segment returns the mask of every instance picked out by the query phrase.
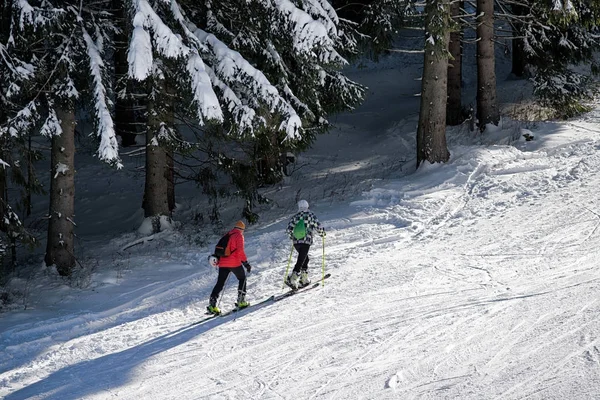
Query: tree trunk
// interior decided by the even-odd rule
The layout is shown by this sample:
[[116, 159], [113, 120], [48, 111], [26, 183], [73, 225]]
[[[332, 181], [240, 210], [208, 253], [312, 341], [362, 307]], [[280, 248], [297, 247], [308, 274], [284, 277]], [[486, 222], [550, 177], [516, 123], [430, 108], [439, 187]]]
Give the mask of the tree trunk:
[[65, 276], [70, 276], [75, 266], [74, 245], [74, 160], [75, 147], [74, 134], [76, 124], [74, 111], [57, 108], [56, 112], [63, 133], [52, 138], [51, 159], [51, 169], [50, 200], [48, 234], [45, 260], [46, 266], [55, 265], [60, 275]]
[[31, 215], [32, 209], [32, 189], [34, 186], [36, 178], [35, 179], [34, 164], [33, 154], [32, 139], [32, 134], [31, 131], [28, 135], [27, 160], [27, 179], [25, 195], [25, 216], [27, 217]]
[[13, 0], [2, 0], [0, 3], [0, 37], [1, 43], [5, 44], [7, 40], [10, 36], [11, 28], [11, 15], [13, 8]]
[[173, 109], [166, 82], [158, 80], [154, 82], [161, 91], [161, 100], [157, 101], [154, 96], [150, 96], [148, 103], [148, 129], [146, 135], [146, 165], [145, 188], [143, 206], [145, 213], [145, 217], [151, 217], [166, 216], [170, 217], [171, 213], [169, 196], [173, 197], [173, 207], [174, 203], [174, 186], [170, 186], [173, 180], [169, 178], [173, 170], [168, 166], [173, 161], [169, 159], [169, 151], [165, 144], [165, 130], [173, 125]]
[[[524, 49], [524, 40], [521, 38], [522, 34], [521, 30], [520, 25], [513, 25], [513, 34], [514, 38], [512, 40], [512, 68], [511, 72], [518, 77], [523, 77], [525, 73], [526, 61], [526, 55]], [[512, 5], [511, 7], [514, 14], [518, 16], [522, 16], [527, 14], [527, 9], [520, 5]]]
[[114, 11], [116, 24], [120, 31], [115, 33], [114, 42], [115, 46], [114, 51], [114, 70], [115, 86], [117, 93], [125, 89], [125, 97], [120, 96], [116, 96], [115, 101], [115, 106], [114, 127], [116, 135], [121, 136], [121, 146], [126, 147], [136, 145], [135, 139], [137, 134], [136, 127], [135, 103], [131, 94], [131, 85], [128, 78], [128, 66], [127, 55], [129, 34], [129, 30], [127, 19], [127, 11], [125, 2], [118, 0], [112, 0], [112, 7]]
[[270, 185], [280, 183], [283, 177], [281, 160], [283, 148], [281, 144], [281, 140], [278, 136], [278, 130], [273, 128], [277, 124], [270, 123], [264, 132], [264, 141], [257, 142], [253, 154], [257, 168], [258, 182], [259, 186]]
[[146, 164], [145, 187], [143, 207], [145, 212], [145, 217], [160, 216], [170, 216], [168, 191], [169, 185], [168, 176], [169, 174], [167, 150], [155, 139], [155, 131], [152, 122], [155, 118], [151, 116], [150, 118], [148, 131], [146, 135], [147, 140], [146, 149]]
[[167, 190], [168, 204], [169, 211], [171, 216], [175, 208], [175, 191], [174, 160], [174, 151], [168, 149], [167, 156], [167, 176], [168, 186]]
[[477, 113], [479, 128], [483, 133], [485, 126], [490, 123], [498, 126], [499, 120], [499, 112], [496, 93], [496, 84], [494, 44], [494, 0], [477, 0], [477, 39], [477, 75], [478, 79], [477, 88]]
[[461, 27], [458, 31], [451, 32], [450, 36], [449, 51], [451, 58], [448, 67], [448, 89], [447, 112], [446, 121], [447, 125], [453, 126], [461, 124], [463, 121], [461, 96], [462, 82], [462, 38], [463, 36], [462, 25], [457, 17], [461, 14], [464, 3], [463, 1], [453, 1], [450, 9], [452, 17]]
[[[426, 39], [419, 120], [417, 134], [417, 168], [424, 160], [432, 163], [448, 161], [450, 155], [447, 147], [445, 134], [446, 130], [447, 81], [448, 63], [447, 52], [449, 41], [449, 30], [446, 22], [440, 25], [440, 21], [445, 21], [449, 19], [449, 0], [428, 0], [426, 6], [426, 37], [434, 37], [435, 44]], [[428, 32], [439, 32], [439, 34], [432, 34]]]

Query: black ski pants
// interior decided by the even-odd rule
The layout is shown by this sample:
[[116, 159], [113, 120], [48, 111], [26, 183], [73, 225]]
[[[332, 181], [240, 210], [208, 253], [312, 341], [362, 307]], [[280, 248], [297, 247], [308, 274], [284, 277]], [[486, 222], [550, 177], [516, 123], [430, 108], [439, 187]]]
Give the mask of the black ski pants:
[[297, 261], [293, 270], [294, 273], [298, 274], [302, 271], [307, 271], [308, 269], [309, 258], [308, 253], [311, 245], [303, 243], [295, 243], [294, 247], [298, 253]]
[[231, 268], [227, 267], [222, 267], [218, 268], [218, 277], [216, 285], [215, 285], [211, 294], [211, 299], [218, 299], [219, 295], [223, 288], [231, 271], [235, 275], [238, 280], [238, 295], [246, 293], [246, 274], [244, 268], [240, 265], [239, 267]]

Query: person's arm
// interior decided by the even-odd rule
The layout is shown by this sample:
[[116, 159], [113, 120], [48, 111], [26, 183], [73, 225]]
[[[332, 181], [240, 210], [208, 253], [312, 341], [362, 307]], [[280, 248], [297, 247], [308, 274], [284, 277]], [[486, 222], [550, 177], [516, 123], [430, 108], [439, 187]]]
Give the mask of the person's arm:
[[238, 240], [237, 244], [239, 245], [238, 249], [239, 253], [238, 255], [242, 265], [246, 270], [248, 274], [251, 270], [251, 266], [247, 259], [247, 257], [245, 253], [245, 240], [243, 234], [239, 234], [238, 236]]
[[295, 226], [299, 219], [298, 216], [298, 214], [295, 214], [290, 220], [286, 229], [286, 232], [289, 238], [292, 239], [293, 239], [293, 231]]
[[325, 229], [321, 223], [316, 215], [314, 215], [314, 221], [317, 232], [320, 236], [324, 237], [326, 236]]

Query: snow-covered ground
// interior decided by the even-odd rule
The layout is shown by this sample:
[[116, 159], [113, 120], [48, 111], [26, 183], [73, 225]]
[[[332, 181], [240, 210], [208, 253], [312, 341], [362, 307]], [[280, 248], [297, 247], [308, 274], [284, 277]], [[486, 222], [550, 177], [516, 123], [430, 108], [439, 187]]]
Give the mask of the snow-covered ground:
[[[427, 165], [415, 172], [414, 153], [421, 55], [392, 54], [384, 63], [354, 70], [353, 77], [370, 87], [367, 102], [354, 113], [333, 118], [337, 128], [319, 139], [314, 149], [298, 157], [295, 172], [282, 184], [264, 191], [274, 202], [262, 208], [260, 223], [245, 230], [247, 252], [254, 269], [248, 279], [248, 298], [252, 303], [283, 291], [282, 282], [291, 247], [283, 231], [298, 198], [306, 198], [327, 229], [327, 238], [312, 247], [310, 273], [315, 282], [322, 274], [322, 265], [333, 276], [317, 289], [200, 324], [217, 273], [205, 262], [218, 236], [194, 232], [193, 218], [201, 211], [197, 195], [180, 196], [179, 219], [189, 221], [176, 231], [162, 233], [144, 243], [134, 231], [140, 220], [141, 180], [132, 170], [140, 161], [130, 161], [127, 170], [108, 174], [105, 167], [78, 169], [78, 248], [86, 265], [97, 264], [86, 288], [69, 288], [51, 271], [39, 266], [31, 278], [11, 281], [12, 288], [22, 286], [22, 302], [0, 317], [0, 397], [6, 399], [449, 399], [600, 399], [600, 212], [600, 108], [573, 121], [527, 124], [504, 120], [498, 129], [476, 137], [464, 127], [449, 129], [451, 161], [444, 165]], [[523, 81], [505, 81], [500, 77], [499, 97], [507, 103], [525, 89]], [[228, 310], [236, 298], [232, 280], [224, 291], [221, 307]], [[523, 133], [533, 134], [534, 141], [524, 141]]]

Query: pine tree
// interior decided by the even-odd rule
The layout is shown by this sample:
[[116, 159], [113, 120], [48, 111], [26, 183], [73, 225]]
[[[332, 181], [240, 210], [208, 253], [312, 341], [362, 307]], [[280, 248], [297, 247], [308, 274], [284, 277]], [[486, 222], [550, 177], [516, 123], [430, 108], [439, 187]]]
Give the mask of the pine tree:
[[81, 1], [63, 1], [58, 8], [47, 2], [30, 3], [24, 0], [14, 3], [10, 13], [11, 29], [11, 38], [8, 43], [3, 71], [11, 83], [3, 100], [7, 111], [3, 118], [0, 133], [16, 138], [23, 137], [37, 131], [52, 140], [51, 163], [52, 167], [48, 232], [45, 261], [49, 265], [55, 265], [60, 275], [69, 276], [75, 268], [74, 235], [74, 152], [75, 110], [89, 103], [99, 144], [97, 155], [102, 160], [119, 167], [120, 163], [111, 114], [110, 86], [106, 74], [105, 41], [114, 28], [103, 11], [108, 1], [99, 1], [84, 7]]
[[206, 156], [220, 172], [231, 177], [234, 183], [245, 182], [236, 192], [251, 205], [259, 199], [257, 187], [278, 181], [282, 154], [291, 149], [304, 149], [311, 144], [317, 134], [328, 129], [327, 115], [332, 112], [351, 109], [362, 99], [364, 88], [346, 78], [339, 70], [347, 63], [342, 54], [351, 54], [357, 46], [350, 27], [339, 18], [326, 0], [265, 2], [256, 0], [194, 1], [151, 2], [144, 0], [131, 0], [132, 35], [129, 51], [129, 76], [139, 81], [149, 79], [156, 60], [161, 60], [161, 68], [174, 85], [178, 97], [176, 114], [189, 122], [197, 122], [203, 143], [177, 143], [175, 150], [188, 152], [192, 149], [212, 148]]
[[355, 28], [361, 38], [360, 43], [363, 52], [370, 54], [373, 58], [377, 60], [380, 54], [385, 53], [391, 49], [398, 30], [403, 27], [411, 24], [410, 18], [417, 15], [414, 2], [410, 0], [333, 0], [332, 4], [341, 18], [351, 21], [355, 24]]
[[581, 102], [592, 94], [589, 83], [589, 76], [570, 68], [574, 65], [585, 63], [591, 65], [591, 72], [598, 72], [598, 66], [593, 56], [600, 48], [600, 40], [597, 34], [600, 22], [600, 0], [557, 0], [553, 1], [527, 0], [517, 5], [502, 0], [503, 10], [513, 10], [512, 14], [506, 12], [503, 16], [508, 18], [515, 30], [523, 38], [518, 38], [522, 45], [525, 57], [524, 62], [532, 67], [534, 90], [541, 103], [557, 110], [558, 117], [569, 117], [588, 109]]

